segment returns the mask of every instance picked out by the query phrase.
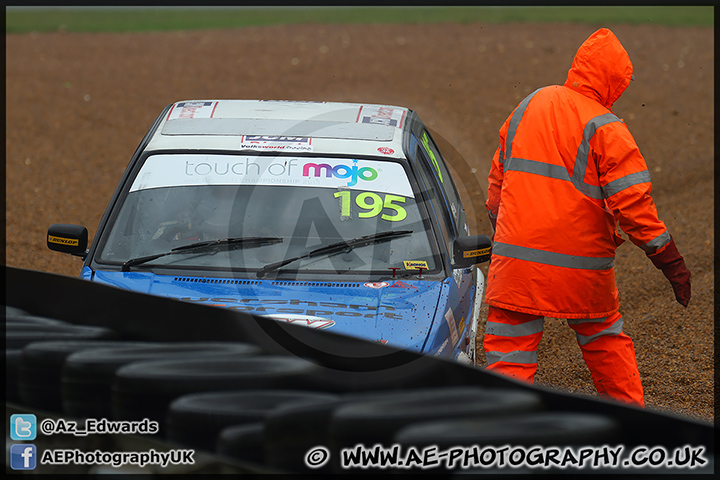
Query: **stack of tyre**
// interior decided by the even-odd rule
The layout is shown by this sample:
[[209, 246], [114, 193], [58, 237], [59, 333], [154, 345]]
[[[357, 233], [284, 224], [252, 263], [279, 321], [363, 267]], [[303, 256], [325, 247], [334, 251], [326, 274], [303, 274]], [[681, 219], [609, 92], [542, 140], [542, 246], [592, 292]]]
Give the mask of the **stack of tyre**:
[[[427, 370], [427, 375], [389, 383], [363, 383], [351, 372], [340, 372], [298, 356], [270, 354], [247, 342], [150, 342], [124, 339], [108, 328], [75, 325], [53, 319], [34, 316], [16, 308], [6, 307], [6, 392], [8, 401], [66, 418], [102, 418], [114, 420], [152, 420], [160, 425], [156, 437], [169, 444], [213, 453], [224, 458], [278, 472], [347, 472], [340, 460], [359, 445], [418, 449], [479, 445], [548, 446], [597, 446], [622, 443], [626, 432], [616, 419], [602, 414], [550, 410], [541, 396], [532, 390], [446, 384], [438, 380], [444, 370]], [[428, 470], [427, 466], [394, 464], [393, 471]], [[462, 470], [473, 464], [459, 462], [455, 465]], [[495, 468], [491, 465], [476, 470], [487, 473]], [[435, 471], [448, 467], [443, 462], [434, 466]], [[522, 468], [500, 473], [524, 473]]]

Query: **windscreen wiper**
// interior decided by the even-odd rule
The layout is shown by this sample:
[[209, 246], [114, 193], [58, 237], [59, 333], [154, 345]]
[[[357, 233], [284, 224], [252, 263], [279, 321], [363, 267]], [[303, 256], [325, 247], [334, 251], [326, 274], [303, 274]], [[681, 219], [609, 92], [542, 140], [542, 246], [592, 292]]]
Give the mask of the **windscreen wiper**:
[[229, 246], [236, 248], [254, 247], [283, 242], [283, 239], [279, 237], [240, 237], [236, 238], [229, 238], [198, 242], [173, 248], [171, 251], [157, 254], [134, 258], [123, 263], [122, 267], [122, 271], [129, 271], [130, 267], [151, 261], [155, 259], [170, 255], [182, 253], [190, 253], [208, 250], [215, 250], [221, 246]]
[[258, 278], [264, 277], [267, 272], [276, 270], [288, 264], [304, 258], [309, 258], [324, 255], [329, 255], [336, 252], [349, 251], [358, 246], [363, 246], [412, 234], [413, 230], [400, 230], [396, 231], [387, 231], [354, 238], [350, 240], [342, 241], [318, 248], [307, 253], [278, 262], [266, 265], [258, 270], [256, 274]]

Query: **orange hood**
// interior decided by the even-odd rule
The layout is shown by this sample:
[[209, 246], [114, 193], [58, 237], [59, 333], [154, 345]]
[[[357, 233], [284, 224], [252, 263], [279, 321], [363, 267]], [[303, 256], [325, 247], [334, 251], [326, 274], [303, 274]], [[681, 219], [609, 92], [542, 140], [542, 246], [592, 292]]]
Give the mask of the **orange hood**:
[[609, 109], [625, 90], [631, 80], [633, 72], [633, 67], [628, 54], [616, 36], [608, 29], [602, 28], [591, 35], [579, 48], [575, 56], [566, 81], [565, 86], [579, 92], [588, 97], [596, 100]]

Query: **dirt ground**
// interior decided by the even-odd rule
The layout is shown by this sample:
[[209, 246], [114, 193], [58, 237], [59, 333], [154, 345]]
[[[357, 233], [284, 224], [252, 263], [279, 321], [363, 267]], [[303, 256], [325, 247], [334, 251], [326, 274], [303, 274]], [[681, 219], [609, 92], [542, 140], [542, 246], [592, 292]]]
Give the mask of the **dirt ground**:
[[[563, 83], [576, 49], [598, 26], [561, 24], [288, 26], [150, 34], [73, 34], [65, 33], [6, 35], [6, 263], [10, 266], [72, 276], [79, 275], [81, 260], [46, 249], [46, 227], [55, 222], [87, 225], [91, 238], [129, 159], [162, 107], [177, 100], [228, 98], [367, 102], [408, 106], [460, 153], [450, 159], [469, 200], [466, 206], [475, 233], [491, 233], [483, 206], [491, 157], [498, 142], [497, 129], [520, 100], [540, 86]], [[635, 67], [635, 80], [613, 109], [627, 123], [647, 161], [653, 182], [655, 203], [692, 272], [693, 297], [687, 310], [675, 302], [669, 283], [629, 241], [620, 248], [615, 263], [626, 333], [634, 340], [648, 408], [711, 421], [714, 410], [714, 222], [713, 211], [714, 57], [712, 28], [606, 25], [613, 30], [628, 50]], [[561, 320], [549, 319], [541, 345], [537, 385], [584, 395], [596, 395], [572, 331]]]

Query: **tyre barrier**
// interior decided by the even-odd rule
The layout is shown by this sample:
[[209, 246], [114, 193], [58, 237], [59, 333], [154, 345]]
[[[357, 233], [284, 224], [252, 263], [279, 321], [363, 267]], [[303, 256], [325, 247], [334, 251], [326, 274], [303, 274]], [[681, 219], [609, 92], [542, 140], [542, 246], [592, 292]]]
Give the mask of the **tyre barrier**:
[[5, 378], [6, 388], [6, 400], [12, 402], [17, 402], [21, 401], [20, 398], [18, 386], [18, 373], [20, 362], [21, 349], [14, 349], [10, 350], [6, 350], [6, 374]]
[[17, 372], [18, 384], [18, 395], [23, 404], [53, 413], [63, 413], [62, 396], [62, 374], [65, 361], [67, 357], [76, 352], [98, 348], [138, 345], [149, 345], [149, 342], [130, 342], [122, 340], [104, 340], [100, 338], [96, 339], [91, 338], [87, 339], [44, 341], [30, 343], [22, 349]]
[[[168, 446], [195, 442], [189, 434], [193, 427], [181, 427], [193, 414], [170, 412], [170, 406], [183, 405], [183, 397], [259, 390], [305, 392], [318, 397], [273, 405], [259, 421], [237, 425], [219, 424], [213, 459], [218, 468], [231, 468], [233, 460], [244, 460], [261, 472], [269, 468], [282, 473], [333, 473], [333, 460], [311, 470], [304, 462], [314, 446], [325, 446], [334, 450], [358, 440], [374, 445], [389, 442], [403, 447], [475, 445], [622, 445], [627, 447], [659, 445], [667, 449], [688, 446], [702, 446], [711, 465], [688, 473], [710, 473], [714, 467], [714, 425], [675, 415], [531, 386], [480, 369], [327, 332], [279, 322], [245, 313], [142, 294], [68, 277], [6, 268], [6, 359], [6, 390], [12, 392], [13, 372], [17, 373], [18, 405], [7, 404], [10, 413], [30, 413], [32, 405], [22, 398], [20, 385], [34, 374], [23, 375], [23, 358], [44, 343], [37, 340], [63, 339], [62, 329], [104, 329], [112, 338], [95, 337], [81, 341], [97, 345], [106, 342], [130, 345], [134, 342], [237, 342], [257, 347], [260, 353], [222, 357], [143, 361], [126, 363], [114, 371], [109, 408], [114, 420], [152, 419], [161, 424], [160, 433], [178, 439], [152, 439]], [[484, 411], [480, 396], [492, 391], [534, 395], [541, 405], [510, 408], [511, 401], [498, 398], [495, 404], [508, 410], [504, 413]], [[126, 435], [101, 437], [117, 450], [139, 451], [147, 439]], [[65, 352], [54, 362], [52, 374], [48, 365], [46, 380], [35, 380], [62, 386], [62, 367], [71, 354]], [[551, 473], [534, 469], [513, 469], [494, 472], [483, 469], [456, 473]], [[679, 473], [674, 468], [656, 468], [651, 471], [636, 470], [628, 473]], [[474, 404], [462, 391], [480, 388]], [[74, 377], [90, 383], [89, 368]], [[38, 288], [47, 295], [42, 303], [35, 301]], [[347, 473], [383, 472], [358, 468]], [[69, 324], [33, 320], [24, 317], [44, 318]], [[63, 438], [56, 436], [39, 441], [63, 442]], [[616, 469], [607, 473], [626, 474], [626, 469]], [[578, 473], [572, 469], [552, 473]], [[198, 417], [188, 423], [200, 426]], [[108, 407], [107, 399], [95, 401]], [[198, 454], [210, 449], [207, 443]]]
[[295, 473], [332, 473], [332, 463], [310, 468], [305, 462], [305, 457], [309, 450], [320, 445], [329, 447], [331, 440], [329, 430], [334, 412], [343, 406], [359, 403], [390, 398], [397, 398], [398, 394], [412, 395], [413, 391], [379, 390], [342, 394], [336, 399], [297, 403], [278, 407], [268, 414], [264, 421], [265, 453], [266, 451], [265, 464], [269, 467]]
[[[330, 464], [311, 469], [304, 462], [305, 455], [310, 449], [319, 445], [328, 445], [327, 431], [333, 411], [337, 408], [350, 402], [355, 394], [342, 395], [335, 399], [320, 399], [313, 401], [300, 402], [280, 406], [269, 413], [263, 421], [264, 455], [265, 466], [283, 471], [297, 473], [314, 473], [321, 474], [330, 472]], [[365, 394], [366, 397], [372, 397], [372, 394]], [[240, 449], [239, 454], [245, 453]]]
[[62, 378], [62, 404], [64, 413], [77, 418], [112, 418], [112, 384], [116, 371], [123, 366], [136, 362], [157, 360], [215, 358], [229, 354], [249, 355], [262, 353], [257, 347], [244, 343], [222, 342], [174, 342], [143, 345], [124, 344], [106, 348], [87, 350], [74, 353], [66, 358]]
[[247, 391], [209, 392], [180, 396], [169, 405], [166, 423], [166, 439], [196, 448], [212, 451], [216, 449], [219, 433], [226, 427], [262, 422], [269, 412], [281, 405], [307, 401], [328, 400], [338, 398], [333, 395], [301, 390], [251, 390]]
[[[401, 357], [393, 359], [394, 354], [390, 354], [370, 359], [358, 358], [355, 367], [348, 365], [335, 366], [329, 362], [325, 363], [322, 373], [314, 377], [310, 386], [313, 389], [341, 394], [405, 389], [409, 390], [423, 388], [429, 385], [440, 387], [465, 385], [463, 379], [448, 370], [445, 364], [430, 356], [414, 358], [409, 361]], [[397, 361], [397, 365], [382, 366], [385, 360], [390, 362]], [[348, 360], [342, 359], [343, 364]], [[322, 363], [323, 357], [318, 361]]]
[[12, 316], [26, 316], [31, 315], [26, 310], [6, 305], [5, 307], [5, 311], [6, 319]]
[[71, 325], [73, 324], [53, 324], [13, 322], [6, 324], [6, 349], [15, 349], [22, 348], [31, 343], [40, 341], [57, 340], [73, 340], [92, 339], [96, 340], [109, 339], [119, 339], [118, 335], [110, 329], [102, 327]]
[[353, 447], [358, 444], [371, 446], [377, 443], [387, 446], [392, 444], [396, 433], [406, 426], [432, 418], [439, 421], [454, 419], [465, 421], [476, 419], [487, 419], [518, 415], [543, 410], [544, 406], [540, 396], [531, 392], [475, 387], [446, 387], [400, 392], [380, 398], [355, 401], [339, 407], [333, 411], [328, 427], [328, 443], [335, 472], [342, 473], [339, 463], [341, 449]]
[[264, 425], [261, 421], [247, 424], [230, 426], [222, 429], [219, 434], [215, 450], [219, 455], [242, 461], [249, 462], [262, 465], [266, 454], [264, 446], [265, 442]]
[[165, 431], [164, 425], [168, 406], [175, 399], [186, 394], [217, 391], [264, 389], [281, 389], [306, 390], [308, 378], [320, 368], [314, 363], [296, 357], [271, 355], [243, 354], [232, 354], [219, 359], [170, 360], [133, 363], [122, 367], [116, 371], [112, 389], [112, 404], [113, 418], [120, 420], [140, 420], [146, 418], [158, 422], [161, 432]]
[[[363, 443], [369, 446], [379, 443], [391, 445], [395, 432], [407, 424], [432, 418], [478, 418], [538, 411], [545, 408], [540, 396], [531, 392], [475, 387], [453, 387], [359, 392], [342, 395], [335, 400], [329, 400], [282, 406], [269, 413], [264, 422], [266, 466], [295, 473], [333, 473], [339, 470], [338, 461], [341, 449]], [[327, 446], [332, 461], [323, 466], [310, 468], [305, 462], [305, 455], [314, 447], [319, 445]]]
[[583, 445], [594, 446], [617, 442], [621, 436], [622, 430], [618, 422], [609, 416], [584, 412], [537, 412], [494, 418], [469, 418], [426, 421], [408, 425], [397, 432], [393, 440], [402, 445], [411, 445], [419, 447], [434, 445], [444, 448], [456, 445], [500, 445], [509, 444], [517, 446], [564, 446]]
[[11, 313], [6, 315], [6, 325], [63, 325], [70, 326], [71, 324], [63, 321], [46, 317], [43, 317], [26, 314]]
[[[509, 446], [522, 449], [532, 447], [561, 447], [615, 445], [622, 442], [622, 428], [618, 421], [606, 415], [583, 412], [534, 412], [496, 418], [469, 418], [425, 421], [407, 425], [398, 431], [394, 436], [393, 443], [400, 445], [401, 449], [415, 448], [420, 451], [425, 448], [433, 446], [441, 451], [457, 447], [488, 446]], [[491, 468], [478, 471], [484, 473], [513, 473], [513, 468]], [[448, 465], [438, 465], [434, 470], [445, 470]], [[542, 470], [532, 471], [522, 471], [526, 473], [549, 473]], [[577, 474], [579, 470], [570, 470]]]

